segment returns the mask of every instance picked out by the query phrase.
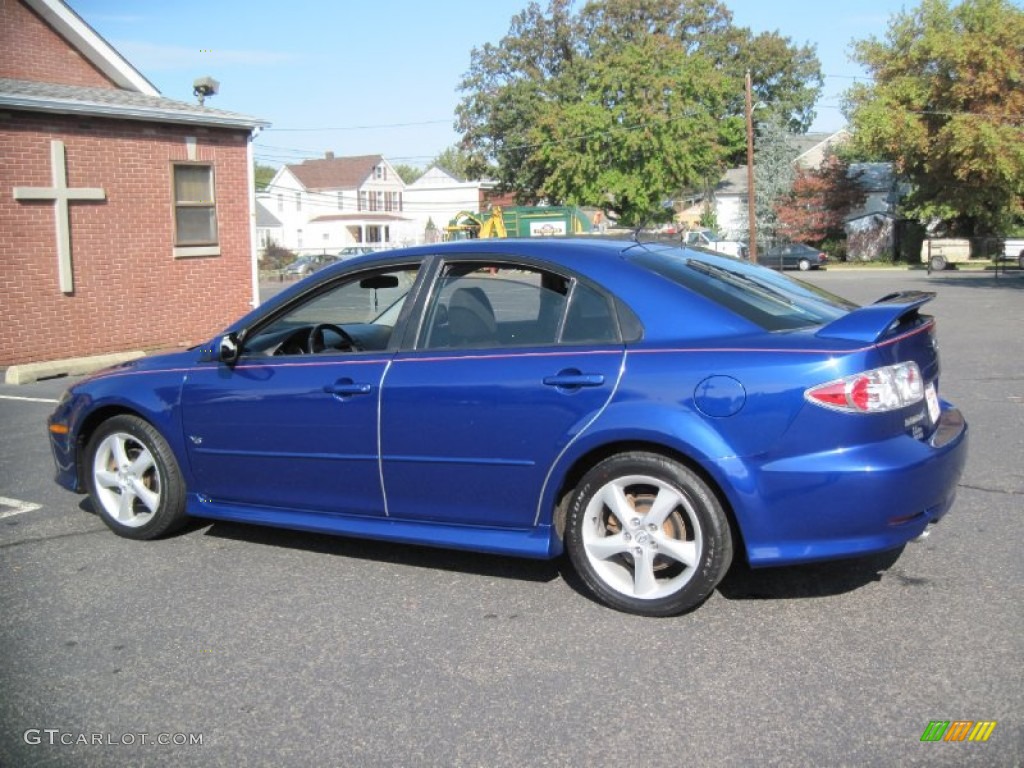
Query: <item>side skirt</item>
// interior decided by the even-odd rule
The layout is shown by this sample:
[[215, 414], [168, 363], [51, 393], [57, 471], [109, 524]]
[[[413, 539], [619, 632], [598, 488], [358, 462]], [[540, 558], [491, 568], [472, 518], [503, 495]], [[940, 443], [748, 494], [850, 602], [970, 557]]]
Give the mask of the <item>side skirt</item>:
[[187, 502], [187, 513], [193, 517], [270, 526], [280, 528], [441, 548], [480, 552], [536, 559], [551, 559], [561, 554], [563, 545], [549, 524], [525, 529], [506, 529], [381, 518], [347, 516], [266, 507], [242, 506], [208, 500], [190, 492]]

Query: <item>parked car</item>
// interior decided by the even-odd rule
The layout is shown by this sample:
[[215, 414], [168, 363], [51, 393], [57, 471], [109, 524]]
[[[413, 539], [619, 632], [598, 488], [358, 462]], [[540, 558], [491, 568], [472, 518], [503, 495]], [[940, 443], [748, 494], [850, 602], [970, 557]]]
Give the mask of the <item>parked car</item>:
[[304, 277], [316, 271], [326, 265], [331, 259], [327, 257], [318, 255], [308, 255], [299, 257], [284, 269], [285, 276], [292, 277]]
[[336, 260], [343, 260], [357, 256], [375, 252], [373, 248], [365, 246], [348, 246], [342, 248], [336, 256]]
[[48, 420], [59, 485], [91, 496], [91, 505], [114, 532], [132, 539], [155, 539], [178, 529], [189, 516], [532, 558], [556, 558], [564, 551], [593, 596], [616, 609], [652, 616], [677, 614], [700, 604], [722, 579], [735, 556], [757, 567], [847, 557], [896, 548], [920, 536], [951, 507], [967, 454], [967, 425], [956, 408], [941, 399], [934, 321], [922, 311], [934, 294], [904, 291], [864, 308], [770, 270], [733, 258], [675, 246], [596, 239], [462, 241], [369, 255], [330, 266], [275, 296], [200, 347], [125, 363], [71, 386]]
[[684, 245], [704, 248], [721, 253], [725, 253], [738, 258], [744, 258], [746, 254], [746, 247], [740, 240], [721, 237], [710, 229], [700, 229], [683, 232], [682, 241]]
[[1003, 243], [1003, 253], [996, 257], [999, 260], [1015, 263], [1020, 269], [1024, 270], [1024, 238], [1007, 238]]
[[796, 243], [783, 243], [758, 254], [758, 264], [775, 269], [798, 269], [802, 271], [819, 268], [826, 265], [827, 259], [827, 254], [806, 244]]

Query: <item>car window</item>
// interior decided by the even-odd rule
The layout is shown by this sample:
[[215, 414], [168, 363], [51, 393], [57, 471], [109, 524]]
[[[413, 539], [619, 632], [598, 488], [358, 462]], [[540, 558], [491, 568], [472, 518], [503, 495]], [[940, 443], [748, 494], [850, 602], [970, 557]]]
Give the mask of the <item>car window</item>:
[[619, 341], [620, 337], [618, 324], [613, 306], [609, 298], [588, 285], [577, 281], [574, 286], [560, 340], [564, 343], [610, 343]]
[[509, 347], [513, 346], [619, 342], [620, 333], [614, 306], [609, 298], [593, 287], [573, 278], [530, 267], [497, 264], [458, 263], [445, 266], [429, 304], [418, 347], [424, 349]]
[[849, 312], [856, 305], [823, 290], [764, 269], [740, 262], [710, 257], [695, 258], [692, 252], [673, 248], [657, 250], [639, 250], [629, 255], [632, 261], [705, 297], [770, 331], [802, 328], [825, 324]]
[[387, 349], [393, 329], [416, 278], [417, 268], [404, 267], [396, 269], [362, 272], [332, 285], [326, 290], [301, 300], [273, 318], [269, 323], [256, 329], [245, 341], [243, 355], [290, 355], [379, 351]]
[[571, 285], [571, 279], [530, 268], [490, 264], [458, 264], [447, 264], [431, 299], [423, 329], [420, 348], [434, 349], [439, 348], [491, 347], [552, 344], [556, 341]]

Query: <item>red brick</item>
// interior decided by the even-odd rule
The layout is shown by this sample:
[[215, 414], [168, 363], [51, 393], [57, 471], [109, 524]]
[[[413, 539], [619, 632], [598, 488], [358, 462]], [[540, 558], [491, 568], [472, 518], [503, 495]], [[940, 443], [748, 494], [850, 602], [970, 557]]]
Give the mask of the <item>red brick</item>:
[[[250, 307], [251, 263], [245, 132], [212, 129], [198, 137], [199, 145], [215, 168], [220, 257], [173, 258], [172, 161], [178, 158], [186, 136], [197, 136], [195, 128], [90, 118], [84, 130], [82, 118], [14, 113], [0, 124], [0, 191], [0, 300], [4, 321], [0, 326], [0, 365], [141, 348], [152, 349], [203, 341]], [[54, 203], [16, 201], [8, 191], [17, 186], [50, 186], [50, 138], [65, 142], [69, 186], [103, 187], [106, 201], [70, 203], [74, 294], [64, 295], [58, 289]]]

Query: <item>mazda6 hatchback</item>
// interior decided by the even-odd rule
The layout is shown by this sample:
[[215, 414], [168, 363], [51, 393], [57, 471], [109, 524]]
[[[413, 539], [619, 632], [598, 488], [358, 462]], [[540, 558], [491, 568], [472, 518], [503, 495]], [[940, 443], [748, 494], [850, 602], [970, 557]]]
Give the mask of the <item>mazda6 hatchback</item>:
[[960, 413], [942, 398], [934, 319], [922, 312], [932, 293], [895, 293], [863, 308], [766, 268], [728, 257], [671, 246], [598, 239], [462, 241], [361, 256], [327, 268], [292, 286], [195, 349], [135, 360], [72, 385], [48, 421], [58, 484], [90, 495], [92, 505], [116, 534], [136, 539], [160, 538], [194, 517], [531, 558], [567, 557], [595, 598], [619, 610], [654, 616], [679, 614], [704, 602], [737, 557], [757, 568], [855, 556], [902, 547], [949, 510], [967, 454], [967, 427]]

